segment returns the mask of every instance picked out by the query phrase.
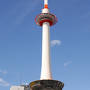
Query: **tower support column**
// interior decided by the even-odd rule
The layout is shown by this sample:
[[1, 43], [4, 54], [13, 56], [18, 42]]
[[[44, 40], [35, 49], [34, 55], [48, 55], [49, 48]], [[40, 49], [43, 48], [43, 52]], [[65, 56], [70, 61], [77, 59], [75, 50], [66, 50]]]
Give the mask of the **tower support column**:
[[52, 78], [51, 72], [50, 59], [50, 32], [49, 34], [50, 30], [50, 26], [48, 22], [44, 22], [42, 26], [42, 62], [41, 71], [41, 75], [40, 79], [43, 80], [44, 79], [51, 80]]

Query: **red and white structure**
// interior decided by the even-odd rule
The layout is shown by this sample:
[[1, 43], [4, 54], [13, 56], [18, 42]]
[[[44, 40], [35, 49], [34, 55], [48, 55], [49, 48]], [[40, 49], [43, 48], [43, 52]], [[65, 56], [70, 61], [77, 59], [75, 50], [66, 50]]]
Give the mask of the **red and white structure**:
[[50, 27], [54, 25], [55, 23], [56, 25], [57, 20], [56, 16], [50, 13], [48, 7], [48, 0], [44, 0], [44, 8], [42, 9], [42, 13], [37, 16], [36, 16], [35, 20], [37, 25], [41, 26], [42, 28], [42, 58], [41, 73], [40, 80], [37, 80], [30, 83], [30, 90], [62, 90], [63, 86], [64, 88], [64, 83], [60, 82], [62, 81], [54, 80], [53, 81], [51, 71], [50, 60]]
[[35, 22], [36, 20], [36, 24], [42, 27], [42, 62], [41, 71], [41, 75], [40, 80], [52, 80], [52, 77], [50, 63], [50, 33], [49, 35], [50, 31], [50, 26], [54, 26], [52, 25], [56, 24], [57, 20], [56, 16], [50, 13], [48, 7], [48, 0], [44, 0], [44, 9], [42, 9], [42, 13], [37, 16], [36, 17]]

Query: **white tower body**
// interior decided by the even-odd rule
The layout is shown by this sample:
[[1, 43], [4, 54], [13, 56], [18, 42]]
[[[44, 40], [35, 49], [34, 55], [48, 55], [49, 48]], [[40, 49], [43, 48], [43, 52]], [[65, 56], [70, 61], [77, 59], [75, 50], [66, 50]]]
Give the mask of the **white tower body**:
[[49, 78], [49, 80], [52, 79], [51, 69], [50, 64], [50, 33], [49, 35], [50, 30], [50, 26], [48, 22], [44, 22], [42, 26], [42, 61], [41, 74], [41, 79], [40, 77], [41, 80], [46, 79], [48, 80]]

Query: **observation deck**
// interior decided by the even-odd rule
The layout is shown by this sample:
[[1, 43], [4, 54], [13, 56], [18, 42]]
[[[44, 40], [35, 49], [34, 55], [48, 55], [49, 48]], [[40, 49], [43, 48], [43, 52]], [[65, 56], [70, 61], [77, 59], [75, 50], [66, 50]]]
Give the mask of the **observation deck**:
[[39, 14], [37, 17], [36, 15], [35, 21], [37, 25], [42, 26], [44, 22], [48, 22], [50, 25], [51, 26], [52, 26], [57, 23], [57, 19], [56, 16], [50, 13], [43, 13]]

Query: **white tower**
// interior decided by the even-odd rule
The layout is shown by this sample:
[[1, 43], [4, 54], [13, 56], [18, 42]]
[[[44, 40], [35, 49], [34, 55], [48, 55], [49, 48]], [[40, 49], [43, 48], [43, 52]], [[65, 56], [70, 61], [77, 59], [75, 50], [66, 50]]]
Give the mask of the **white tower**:
[[56, 15], [54, 15], [50, 13], [49, 14], [48, 4], [48, 0], [44, 0], [44, 9], [42, 9], [42, 13], [36, 17], [35, 21], [37, 22], [35, 23], [42, 27], [42, 62], [41, 71], [41, 75], [40, 80], [52, 80], [51, 68], [50, 63], [50, 33], [49, 35], [50, 30], [50, 26], [54, 25], [57, 21], [57, 18], [54, 16]]
[[30, 83], [30, 89], [33, 90], [62, 90], [62, 89], [64, 85], [62, 82], [55, 80], [52, 79], [51, 69], [50, 62], [50, 33], [49, 35], [50, 31], [50, 26], [54, 26], [52, 25], [56, 24], [57, 20], [56, 16], [50, 13], [48, 7], [48, 0], [44, 0], [44, 9], [42, 9], [42, 13], [37, 16], [36, 16], [35, 20], [37, 25], [41, 26], [42, 28], [42, 58], [41, 73], [40, 80], [37, 80]]

